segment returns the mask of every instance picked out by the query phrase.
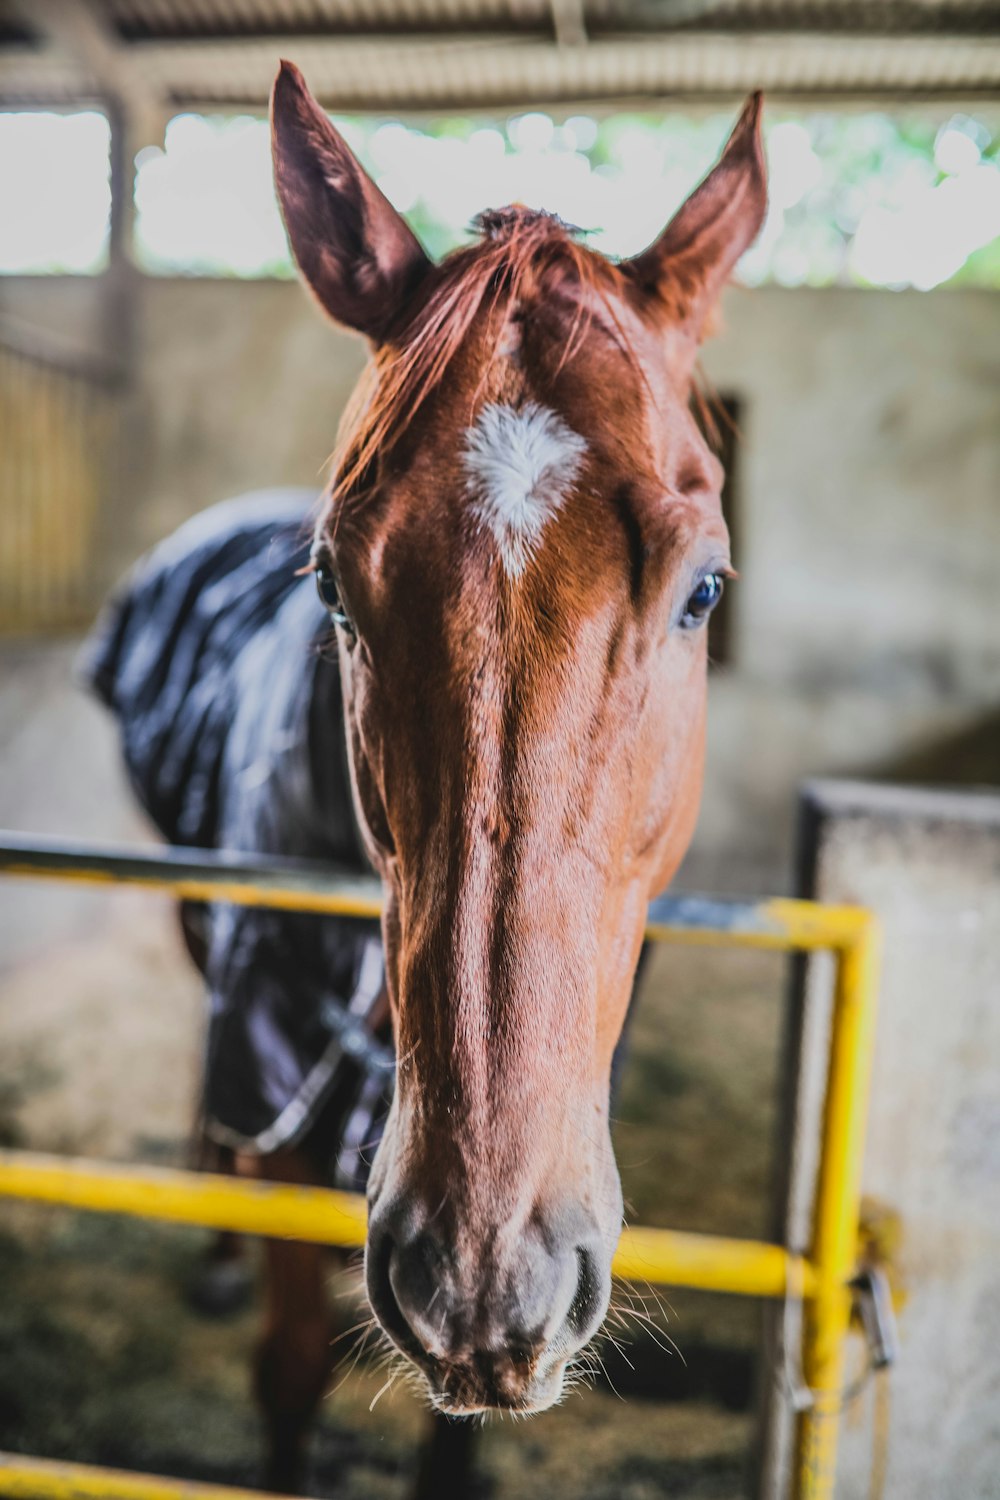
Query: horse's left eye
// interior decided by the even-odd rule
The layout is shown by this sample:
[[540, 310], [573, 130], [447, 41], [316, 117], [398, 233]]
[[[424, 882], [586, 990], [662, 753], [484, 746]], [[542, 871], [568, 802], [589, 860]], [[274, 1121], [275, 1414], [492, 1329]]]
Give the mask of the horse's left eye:
[[687, 601], [681, 623], [686, 628], [693, 628], [706, 619], [722, 596], [724, 580], [720, 573], [709, 573], [703, 577]]
[[335, 624], [348, 631], [353, 633], [352, 623], [342, 604], [335, 575], [329, 564], [321, 562], [315, 567], [315, 574], [317, 589], [320, 598]]

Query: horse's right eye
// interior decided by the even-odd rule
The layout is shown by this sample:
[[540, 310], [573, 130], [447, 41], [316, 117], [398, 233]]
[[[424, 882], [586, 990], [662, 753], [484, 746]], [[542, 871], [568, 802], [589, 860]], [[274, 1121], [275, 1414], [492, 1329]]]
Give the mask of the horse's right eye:
[[691, 629], [703, 622], [712, 611], [722, 595], [724, 584], [724, 576], [718, 572], [712, 572], [703, 577], [687, 601], [681, 623], [684, 628]]
[[335, 574], [328, 563], [320, 562], [315, 569], [316, 586], [320, 598], [335, 624], [353, 634], [353, 625], [342, 603]]

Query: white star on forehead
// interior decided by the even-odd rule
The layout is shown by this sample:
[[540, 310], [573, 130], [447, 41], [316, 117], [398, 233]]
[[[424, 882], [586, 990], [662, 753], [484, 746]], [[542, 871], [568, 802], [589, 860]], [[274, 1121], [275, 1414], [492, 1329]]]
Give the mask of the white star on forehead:
[[536, 549], [548, 520], [559, 511], [580, 471], [587, 444], [560, 416], [532, 401], [517, 408], [494, 403], [486, 405], [466, 436], [463, 458], [473, 513], [493, 533], [503, 565], [511, 576], [521, 575]]

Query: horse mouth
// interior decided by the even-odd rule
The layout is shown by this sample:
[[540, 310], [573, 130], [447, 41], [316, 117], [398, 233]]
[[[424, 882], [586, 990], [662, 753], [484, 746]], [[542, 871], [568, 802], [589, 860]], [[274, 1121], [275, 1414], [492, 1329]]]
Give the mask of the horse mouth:
[[383, 1330], [403, 1360], [415, 1367], [423, 1378], [429, 1400], [435, 1410], [451, 1418], [487, 1417], [494, 1414], [537, 1415], [559, 1402], [564, 1392], [567, 1358], [558, 1358], [549, 1362], [547, 1369], [538, 1369], [544, 1360], [523, 1361], [471, 1356], [468, 1360], [450, 1361], [437, 1358], [424, 1350], [408, 1331], [383, 1326]]
[[[377, 1277], [374, 1283], [389, 1294], [372, 1296], [374, 1288], [369, 1282], [369, 1299], [379, 1325], [399, 1354], [423, 1375], [431, 1405], [443, 1414], [456, 1418], [482, 1417], [494, 1413], [508, 1413], [526, 1416], [539, 1413], [554, 1405], [563, 1394], [566, 1355], [546, 1358], [543, 1351], [517, 1353], [509, 1357], [474, 1353], [451, 1359], [426, 1350], [415, 1336], [390, 1289], [388, 1277]], [[386, 1266], [393, 1246], [388, 1236], [368, 1252], [379, 1268]]]
[[509, 1413], [521, 1416], [535, 1415], [547, 1410], [559, 1400], [563, 1391], [563, 1362], [559, 1363], [543, 1374], [534, 1369], [526, 1374], [514, 1365], [500, 1371], [495, 1367], [487, 1373], [476, 1360], [467, 1364], [442, 1366], [429, 1372], [425, 1361], [421, 1361], [421, 1367], [428, 1383], [431, 1401], [435, 1409], [450, 1417], [463, 1418]]
[[560, 1401], [565, 1391], [565, 1372], [570, 1359], [562, 1355], [546, 1361], [544, 1357], [527, 1362], [474, 1354], [459, 1361], [444, 1360], [428, 1353], [407, 1331], [382, 1324], [382, 1330], [402, 1360], [416, 1369], [423, 1378], [427, 1396], [434, 1410], [451, 1418], [483, 1418], [495, 1414], [510, 1414], [525, 1417], [542, 1413]]

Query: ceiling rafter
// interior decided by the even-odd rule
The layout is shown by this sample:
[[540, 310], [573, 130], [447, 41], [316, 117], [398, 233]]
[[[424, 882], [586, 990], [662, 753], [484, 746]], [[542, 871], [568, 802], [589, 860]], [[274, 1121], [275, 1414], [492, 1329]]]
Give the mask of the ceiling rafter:
[[[0, 30], [0, 99], [13, 104], [120, 96], [133, 112], [160, 108], [260, 109], [264, 106], [279, 55], [294, 57], [321, 99], [331, 108], [386, 111], [513, 106], [563, 101], [584, 104], [661, 99], [722, 99], [758, 86], [794, 100], [995, 99], [1000, 90], [1000, 0], [18, 0], [6, 7], [23, 25]], [[33, 47], [23, 40], [26, 26], [41, 34], [44, 45]]]
[[104, 95], [120, 100], [131, 112], [142, 113], [148, 108], [149, 98], [132, 66], [128, 53], [105, 8], [91, 4], [89, 0], [17, 0], [16, 8], [24, 21], [40, 31], [52, 49], [77, 65], [85, 76]]

